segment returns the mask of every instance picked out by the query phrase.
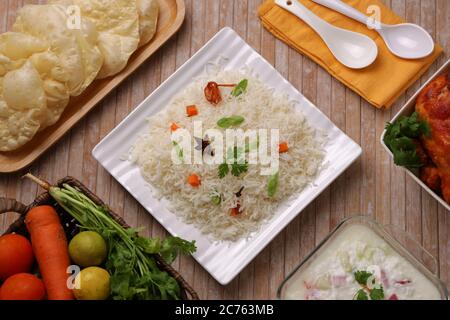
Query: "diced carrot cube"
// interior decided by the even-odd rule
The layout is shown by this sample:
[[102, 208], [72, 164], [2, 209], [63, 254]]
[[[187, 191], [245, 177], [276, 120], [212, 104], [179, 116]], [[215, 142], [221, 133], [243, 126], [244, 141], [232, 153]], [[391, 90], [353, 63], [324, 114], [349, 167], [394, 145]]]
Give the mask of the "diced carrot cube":
[[289, 149], [287, 142], [283, 142], [279, 144], [279, 153], [284, 153], [288, 151]]
[[172, 123], [170, 127], [171, 131], [173, 132], [180, 128], [176, 123]]
[[191, 105], [186, 107], [186, 110], [188, 117], [192, 117], [193, 116], [198, 115], [198, 111], [196, 106], [195, 105]]
[[188, 178], [188, 183], [193, 187], [199, 187], [201, 183], [201, 181], [197, 174], [191, 174]]

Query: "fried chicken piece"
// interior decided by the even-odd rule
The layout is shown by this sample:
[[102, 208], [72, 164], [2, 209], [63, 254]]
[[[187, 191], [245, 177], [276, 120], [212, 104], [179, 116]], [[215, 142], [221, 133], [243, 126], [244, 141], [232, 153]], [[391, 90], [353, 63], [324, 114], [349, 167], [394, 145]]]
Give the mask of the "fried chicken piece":
[[426, 165], [428, 166], [421, 167], [420, 170], [420, 178], [428, 187], [434, 191], [439, 193], [441, 189], [441, 179], [439, 174], [439, 170], [433, 165]]
[[419, 95], [416, 104], [416, 110], [421, 118], [427, 122], [430, 128], [431, 134], [429, 137], [423, 136], [421, 139], [424, 146], [434, 164], [435, 164], [441, 179], [441, 190], [445, 201], [450, 204], [450, 70], [434, 80], [428, 85], [424, 89]]
[[429, 164], [430, 160], [420, 140], [418, 139], [413, 139], [413, 141], [416, 146], [416, 152], [419, 157], [422, 164], [427, 165]]

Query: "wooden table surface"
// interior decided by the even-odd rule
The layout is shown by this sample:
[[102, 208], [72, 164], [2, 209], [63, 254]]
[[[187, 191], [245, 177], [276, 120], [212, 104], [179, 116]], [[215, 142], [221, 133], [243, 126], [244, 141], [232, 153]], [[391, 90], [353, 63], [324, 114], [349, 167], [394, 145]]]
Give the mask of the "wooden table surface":
[[[17, 198], [28, 205], [41, 191], [33, 183], [19, 179], [24, 172], [28, 171], [54, 182], [67, 175], [77, 177], [134, 226], [145, 226], [145, 235], [164, 236], [167, 232], [91, 157], [91, 149], [134, 108], [192, 55], [222, 27], [231, 26], [309, 99], [313, 102], [338, 126], [363, 147], [362, 157], [340, 177], [276, 237], [228, 286], [221, 286], [192, 258], [182, 257], [175, 262], [175, 266], [204, 299], [270, 299], [275, 297], [278, 286], [286, 275], [345, 217], [360, 214], [368, 215], [385, 224], [394, 224], [405, 230], [438, 259], [441, 279], [450, 287], [450, 214], [401, 170], [395, 167], [378, 141], [385, 124], [429, 76], [448, 59], [450, 50], [450, 0], [385, 0], [386, 4], [406, 20], [422, 25], [444, 48], [444, 53], [423, 77], [402, 95], [392, 109], [385, 111], [377, 110], [334, 79], [318, 65], [288, 47], [263, 29], [256, 15], [257, 9], [263, 0], [186, 0], [186, 20], [180, 31], [133, 75], [114, 91], [58, 143], [27, 170], [14, 174], [0, 175], [0, 197]], [[40, 2], [31, 0], [0, 0], [0, 28], [3, 33], [14, 23], [16, 10], [25, 4]], [[17, 217], [12, 214], [0, 217], [0, 233]]]

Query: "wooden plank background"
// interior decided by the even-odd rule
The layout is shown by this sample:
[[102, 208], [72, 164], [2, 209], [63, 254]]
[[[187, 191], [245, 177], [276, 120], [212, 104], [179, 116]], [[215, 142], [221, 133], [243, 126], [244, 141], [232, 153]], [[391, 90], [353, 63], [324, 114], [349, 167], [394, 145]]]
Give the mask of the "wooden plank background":
[[[368, 215], [385, 224], [394, 224], [407, 231], [438, 259], [441, 279], [449, 286], [450, 282], [450, 214], [402, 171], [396, 168], [378, 141], [385, 124], [429, 76], [450, 57], [450, 0], [385, 0], [386, 4], [406, 20], [422, 25], [444, 48], [444, 53], [423, 77], [402, 95], [392, 109], [387, 111], [376, 110], [325, 72], [322, 68], [276, 39], [260, 26], [256, 13], [261, 0], [186, 0], [186, 21], [180, 31], [132, 76], [114, 91], [56, 145], [27, 170], [53, 182], [69, 174], [78, 178], [107, 202], [133, 226], [144, 226], [146, 235], [163, 236], [167, 233], [91, 156], [92, 148], [148, 95], [154, 90], [222, 27], [231, 26], [272, 64], [296, 87], [346, 133], [363, 147], [362, 157], [291, 223], [228, 286], [221, 286], [192, 258], [182, 257], [175, 262], [175, 266], [204, 299], [274, 299], [280, 281], [345, 217], [360, 214]], [[23, 173], [0, 175], [0, 197], [16, 198], [28, 205], [41, 191], [33, 183], [19, 179]], [[14, 21], [17, 9], [27, 3], [46, 2], [33, 0], [0, 0], [0, 31], [9, 30]], [[0, 233], [16, 218], [12, 213], [0, 217]]]

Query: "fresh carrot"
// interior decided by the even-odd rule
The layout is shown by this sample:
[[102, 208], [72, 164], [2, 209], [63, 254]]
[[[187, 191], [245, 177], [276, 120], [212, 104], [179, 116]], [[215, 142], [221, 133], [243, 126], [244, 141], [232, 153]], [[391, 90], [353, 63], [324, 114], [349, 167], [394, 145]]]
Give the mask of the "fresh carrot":
[[68, 276], [67, 269], [70, 263], [67, 240], [59, 218], [54, 208], [50, 206], [39, 206], [30, 210], [27, 214], [25, 220], [26, 225], [31, 237], [31, 241], [33, 249], [47, 292], [47, 296], [49, 300], [73, 300], [72, 290], [68, 288]]
[[288, 151], [289, 149], [287, 142], [283, 142], [279, 144], [279, 153], [284, 153]]
[[175, 122], [171, 124], [170, 128], [172, 132], [174, 132], [178, 129], [180, 128]]
[[200, 186], [201, 182], [201, 181], [198, 175], [194, 174], [191, 174], [188, 178], [188, 182], [192, 187], [196, 187]]
[[198, 111], [196, 106], [195, 105], [191, 105], [186, 107], [186, 110], [188, 117], [192, 117], [193, 116], [198, 115]]

